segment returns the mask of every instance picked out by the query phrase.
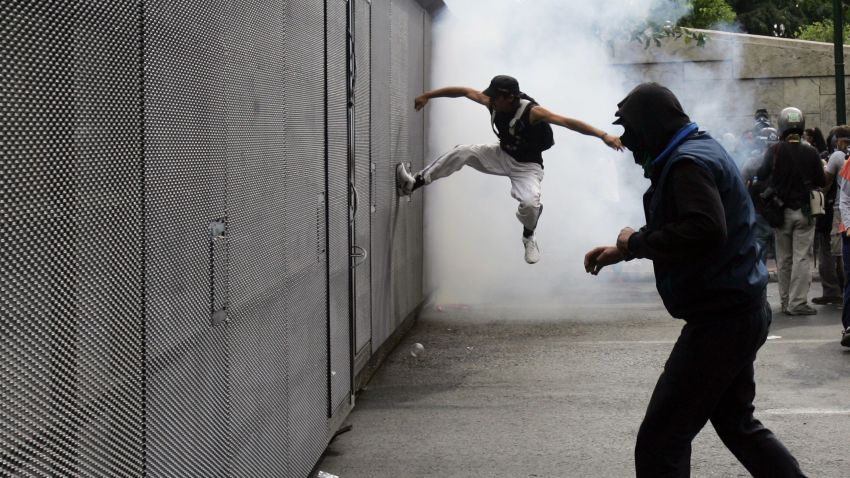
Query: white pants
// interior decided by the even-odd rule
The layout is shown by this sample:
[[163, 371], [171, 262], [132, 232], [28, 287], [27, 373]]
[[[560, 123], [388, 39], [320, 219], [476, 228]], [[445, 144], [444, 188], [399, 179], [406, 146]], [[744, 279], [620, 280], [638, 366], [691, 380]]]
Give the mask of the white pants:
[[519, 162], [502, 150], [498, 144], [477, 144], [473, 145], [458, 145], [428, 165], [421, 173], [425, 184], [429, 184], [433, 181], [450, 175], [467, 165], [483, 173], [508, 177], [512, 183], [511, 196], [520, 202], [516, 215], [525, 228], [533, 231], [536, 227], [542, 208], [540, 200], [541, 192], [541, 185], [544, 175], [543, 167], [536, 163]]

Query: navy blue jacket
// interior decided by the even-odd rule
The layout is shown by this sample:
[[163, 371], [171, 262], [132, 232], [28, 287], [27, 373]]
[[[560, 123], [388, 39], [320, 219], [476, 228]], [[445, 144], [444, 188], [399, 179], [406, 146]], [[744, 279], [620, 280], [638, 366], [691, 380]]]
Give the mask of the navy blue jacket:
[[[644, 196], [644, 207], [647, 225], [629, 239], [629, 250], [637, 256], [653, 259], [657, 288], [667, 309], [674, 317], [689, 320], [710, 320], [739, 315], [763, 305], [768, 276], [765, 265], [759, 261], [753, 228], [755, 218], [753, 205], [733, 161], [723, 147], [708, 134], [700, 132], [692, 135], [655, 164], [651, 186]], [[716, 213], [718, 225], [709, 227], [710, 231], [723, 229], [713, 241], [680, 248], [680, 254], [670, 255], [666, 249], [664, 257], [653, 257], [651, 239], [661, 243], [664, 227], [673, 223], [706, 220], [694, 214], [683, 214], [673, 195], [673, 183], [692, 179], [695, 175], [710, 186], [705, 197], [691, 199], [696, 202], [717, 203], [717, 195], [723, 210]]]

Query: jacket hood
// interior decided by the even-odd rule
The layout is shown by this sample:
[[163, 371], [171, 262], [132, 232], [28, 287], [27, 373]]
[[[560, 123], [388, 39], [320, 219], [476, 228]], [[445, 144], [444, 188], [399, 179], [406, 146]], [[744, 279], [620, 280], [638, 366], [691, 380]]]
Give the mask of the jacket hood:
[[640, 148], [655, 157], [659, 155], [678, 131], [691, 121], [676, 97], [668, 88], [656, 83], [643, 83], [634, 88], [618, 105], [618, 109], [615, 115], [619, 118], [613, 123], [625, 126], [640, 144]]

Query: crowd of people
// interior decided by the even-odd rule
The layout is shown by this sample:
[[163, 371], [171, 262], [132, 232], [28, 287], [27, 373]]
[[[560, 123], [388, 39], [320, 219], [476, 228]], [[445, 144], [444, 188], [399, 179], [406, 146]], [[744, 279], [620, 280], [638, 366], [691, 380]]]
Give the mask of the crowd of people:
[[850, 148], [850, 126], [840, 125], [831, 128], [826, 137], [818, 127], [806, 128], [804, 114], [798, 108], [788, 107], [779, 112], [776, 127], [770, 122], [768, 111], [763, 109], [756, 110], [754, 127], [746, 131], [738, 138], [729, 133], [722, 135], [721, 142], [736, 162], [755, 206], [756, 216], [755, 229], [762, 262], [775, 257], [782, 313], [792, 316], [814, 315], [819, 311], [808, 303], [813, 272], [816, 264], [822, 290], [821, 295], [810, 299], [813, 304], [842, 308], [841, 345], [850, 347], [850, 253], [850, 238], [846, 232], [850, 226], [850, 165], [845, 168]]

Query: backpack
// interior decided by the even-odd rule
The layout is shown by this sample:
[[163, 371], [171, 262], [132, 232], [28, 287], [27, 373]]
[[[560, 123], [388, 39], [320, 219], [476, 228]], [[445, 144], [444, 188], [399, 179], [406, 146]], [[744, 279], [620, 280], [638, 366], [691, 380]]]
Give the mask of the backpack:
[[[530, 115], [530, 110], [533, 106], [538, 104], [534, 99], [524, 93], [520, 93], [520, 104], [514, 116], [509, 123], [509, 134], [515, 137], [519, 136], [523, 130], [529, 126], [526, 122]], [[526, 139], [530, 140], [536, 143], [540, 151], [544, 151], [549, 149], [555, 144], [552, 126], [544, 121], [535, 125], [536, 129], [536, 135], [533, 134]], [[495, 123], [496, 113], [494, 109], [491, 113], [491, 127], [498, 138], [499, 135]]]

